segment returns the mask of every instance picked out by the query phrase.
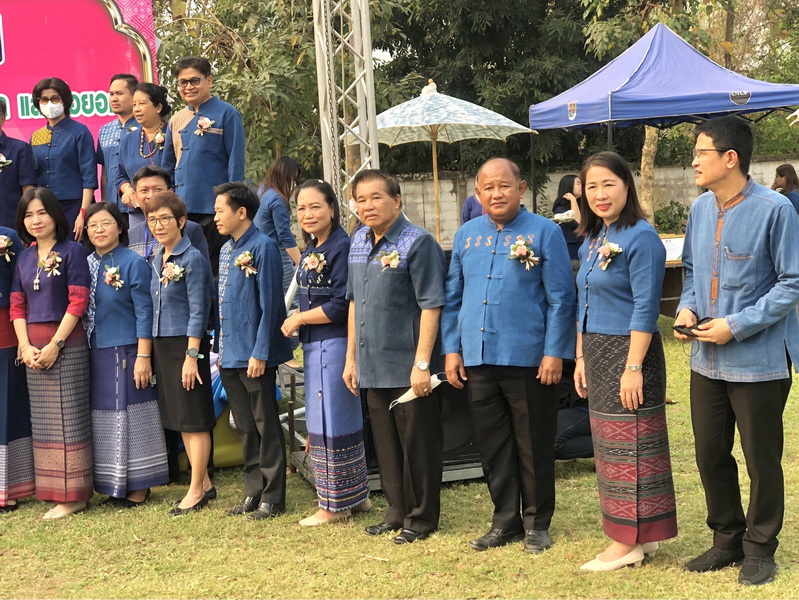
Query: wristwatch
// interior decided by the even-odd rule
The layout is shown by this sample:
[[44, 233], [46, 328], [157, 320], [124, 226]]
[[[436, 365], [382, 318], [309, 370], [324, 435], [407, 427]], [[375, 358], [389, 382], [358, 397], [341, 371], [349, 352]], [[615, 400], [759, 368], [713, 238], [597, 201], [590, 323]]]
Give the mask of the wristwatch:
[[186, 350], [186, 355], [194, 359], [198, 358], [199, 354], [199, 350], [195, 348], [190, 348]]
[[626, 364], [626, 369], [632, 371], [639, 371], [642, 369], [642, 365], [636, 365], [628, 364], [627, 366]]
[[429, 363], [425, 361], [416, 361], [414, 364], [415, 367], [422, 371], [427, 371], [429, 368]]
[[63, 349], [65, 345], [65, 340], [61, 339], [55, 340], [57, 339], [53, 339], [53, 340], [55, 344], [58, 349]]

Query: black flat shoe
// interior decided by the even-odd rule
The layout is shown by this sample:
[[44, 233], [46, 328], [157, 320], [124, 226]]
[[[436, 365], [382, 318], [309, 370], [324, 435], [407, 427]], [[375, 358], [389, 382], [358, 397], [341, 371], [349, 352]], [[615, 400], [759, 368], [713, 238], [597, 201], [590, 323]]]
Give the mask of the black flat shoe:
[[534, 554], [539, 554], [550, 548], [552, 544], [552, 540], [547, 530], [527, 530], [524, 542], [524, 552]]
[[14, 511], [18, 509], [19, 505], [20, 504], [16, 503], [10, 505], [0, 506], [0, 513], [9, 513]]
[[394, 525], [384, 522], [382, 523], [365, 527], [365, 532], [370, 535], [375, 536], [382, 535], [386, 533], [391, 532], [400, 531], [403, 527], [400, 525]]
[[214, 485], [210, 489], [204, 492], [205, 495], [208, 500], [213, 500], [217, 499], [217, 491]]
[[524, 530], [503, 529], [499, 528], [492, 528], [484, 535], [476, 539], [469, 542], [471, 548], [478, 551], [484, 551], [490, 548], [500, 547], [511, 543], [520, 542], [525, 539], [525, 534]]
[[180, 516], [188, 514], [191, 512], [195, 512], [200, 510], [207, 505], [208, 501], [208, 496], [204, 495], [197, 503], [187, 508], [181, 508], [177, 506], [169, 511], [169, 516]]
[[428, 532], [420, 532], [409, 529], [403, 529], [393, 540], [394, 543], [398, 545], [408, 544], [426, 539], [431, 535], [432, 531]]
[[146, 503], [150, 496], [150, 489], [148, 488], [144, 499], [140, 501], [134, 501], [127, 498], [118, 499], [117, 505], [123, 508], [136, 508], [142, 506]]

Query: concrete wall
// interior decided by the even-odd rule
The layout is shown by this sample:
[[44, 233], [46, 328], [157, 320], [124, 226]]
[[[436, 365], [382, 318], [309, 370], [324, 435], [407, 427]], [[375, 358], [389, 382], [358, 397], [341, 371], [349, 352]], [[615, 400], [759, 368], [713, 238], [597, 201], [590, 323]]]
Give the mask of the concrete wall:
[[[463, 202], [470, 194], [474, 193], [474, 175], [445, 172], [439, 175], [441, 223], [441, 242], [445, 247], [451, 245], [454, 234], [460, 224], [460, 213]], [[412, 221], [424, 227], [435, 234], [436, 227], [435, 208], [432, 175], [399, 176], [402, 191], [405, 214]], [[688, 205], [698, 196], [701, 190], [694, 184], [694, 170], [689, 166], [684, 167], [656, 167], [654, 193], [656, 210], [673, 200]], [[773, 161], [753, 162], [749, 172], [757, 182], [767, 186], [771, 186], [777, 166], [787, 161]], [[551, 208], [561, 177], [574, 171], [553, 171], [548, 173], [550, 180], [544, 189], [545, 200], [539, 196], [539, 212], [548, 212]], [[529, 209], [532, 205], [532, 196], [529, 189], [525, 194], [522, 201]], [[636, 184], [640, 186], [640, 177], [636, 176]]]

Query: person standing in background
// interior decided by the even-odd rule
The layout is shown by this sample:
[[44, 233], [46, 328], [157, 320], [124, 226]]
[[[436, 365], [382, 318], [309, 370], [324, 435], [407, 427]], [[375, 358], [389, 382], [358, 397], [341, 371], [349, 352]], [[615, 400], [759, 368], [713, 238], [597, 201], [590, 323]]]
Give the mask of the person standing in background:
[[36, 171], [36, 163], [30, 145], [24, 141], [8, 137], [3, 129], [8, 113], [8, 108], [4, 99], [0, 98], [0, 226], [14, 229], [17, 209], [22, 194], [36, 185], [37, 180]]
[[131, 131], [135, 124], [133, 116], [133, 95], [139, 80], [131, 74], [116, 74], [110, 79], [109, 98], [111, 110], [117, 116], [114, 120], [102, 126], [99, 131], [96, 152], [96, 162], [102, 167], [100, 181], [102, 201], [114, 202], [122, 211], [118, 189], [114, 184], [114, 175], [119, 159], [120, 143], [123, 136]]
[[794, 167], [790, 164], [784, 164], [777, 167], [775, 177], [771, 188], [781, 193], [789, 199], [799, 214], [799, 178]]
[[94, 200], [94, 191], [98, 186], [95, 149], [93, 139], [88, 127], [73, 120], [69, 114], [73, 101], [72, 93], [67, 83], [61, 79], [54, 77], [43, 79], [37, 83], [32, 92], [33, 102], [47, 121], [47, 125], [32, 134], [31, 144], [37, 163], [37, 185], [51, 190], [60, 203], [75, 240], [82, 239], [84, 220], [83, 213]]
[[461, 224], [463, 224], [474, 218], [478, 217], [484, 214], [484, 211], [476, 194], [472, 194], [466, 198], [463, 204], [461, 212]]

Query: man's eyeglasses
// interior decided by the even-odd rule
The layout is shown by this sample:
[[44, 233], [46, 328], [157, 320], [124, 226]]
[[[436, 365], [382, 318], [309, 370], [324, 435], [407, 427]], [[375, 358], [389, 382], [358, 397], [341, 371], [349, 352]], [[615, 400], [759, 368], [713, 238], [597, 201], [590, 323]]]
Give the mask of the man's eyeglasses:
[[53, 96], [49, 98], [43, 97], [42, 96], [39, 100], [39, 104], [46, 105], [49, 103], [60, 104], [62, 103], [62, 100], [60, 96]]
[[179, 79], [177, 82], [177, 86], [182, 89], [187, 87], [189, 84], [193, 87], [198, 86], [202, 80], [206, 79], [206, 77], [195, 77], [188, 79]]
[[104, 221], [99, 223], [92, 223], [87, 225], [87, 229], [91, 231], [96, 231], [100, 229], [104, 230], [112, 227], [116, 225], [116, 221]]
[[703, 157], [706, 153], [713, 152], [723, 153], [734, 149], [732, 148], [709, 148], [705, 149], [701, 148], [696, 148], [693, 152], [694, 158], [699, 158]]
[[152, 228], [159, 224], [164, 227], [168, 226], [168, 225], [172, 219], [177, 219], [173, 216], [164, 215], [166, 216], [154, 217], [149, 217], [147, 220], [147, 224]]

